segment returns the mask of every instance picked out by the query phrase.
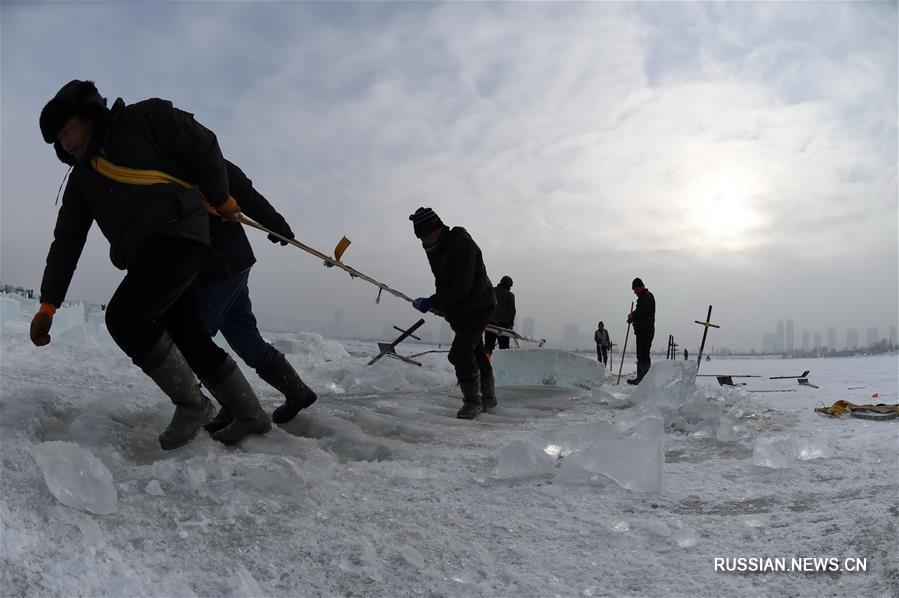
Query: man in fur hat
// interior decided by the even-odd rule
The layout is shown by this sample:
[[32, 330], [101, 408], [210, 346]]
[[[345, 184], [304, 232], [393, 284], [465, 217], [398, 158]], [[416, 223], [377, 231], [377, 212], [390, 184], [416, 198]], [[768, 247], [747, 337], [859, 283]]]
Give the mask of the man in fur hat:
[[272, 422], [234, 361], [212, 341], [198, 313], [197, 278], [210, 253], [209, 220], [203, 199], [223, 218], [234, 218], [240, 208], [230, 194], [227, 167], [215, 135], [189, 114], [158, 98], [127, 105], [120, 97], [110, 109], [92, 82], [75, 80], [64, 86], [41, 112], [40, 126], [44, 140], [53, 145], [59, 159], [72, 167], [59, 212], [41, 286], [41, 305], [31, 324], [31, 340], [40, 347], [49, 343], [53, 315], [64, 299], [91, 225], [95, 220], [109, 242], [111, 262], [127, 273], [106, 307], [106, 323], [111, 336], [127, 355], [151, 378], [176, 406], [172, 420], [159, 438], [162, 449], [173, 449], [190, 441], [213, 414], [214, 408], [200, 390], [197, 378], [235, 415], [232, 422], [212, 436], [227, 445], [239, 442], [245, 435], [266, 433]]

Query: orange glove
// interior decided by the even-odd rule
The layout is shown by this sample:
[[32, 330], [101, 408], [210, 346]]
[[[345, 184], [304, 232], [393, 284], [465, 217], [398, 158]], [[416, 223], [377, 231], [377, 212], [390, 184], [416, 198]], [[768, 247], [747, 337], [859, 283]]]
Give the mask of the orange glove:
[[241, 210], [235, 199], [230, 195], [227, 200], [222, 204], [215, 208], [219, 215], [223, 218], [232, 222], [237, 220], [237, 216], [241, 213]]
[[50, 303], [43, 302], [32, 320], [30, 328], [30, 336], [33, 343], [37, 346], [44, 346], [50, 343], [51, 338], [48, 334], [51, 328], [53, 316], [55, 314], [56, 308]]

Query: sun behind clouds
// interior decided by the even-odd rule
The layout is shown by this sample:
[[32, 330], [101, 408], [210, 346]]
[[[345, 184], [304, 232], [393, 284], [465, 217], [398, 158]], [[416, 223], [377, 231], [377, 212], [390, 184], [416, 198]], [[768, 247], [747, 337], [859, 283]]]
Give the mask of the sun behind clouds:
[[763, 191], [761, 181], [746, 171], [730, 170], [702, 179], [692, 188], [687, 191], [689, 218], [697, 230], [708, 242], [730, 249], [739, 249], [753, 244], [753, 234], [763, 222], [757, 199]]

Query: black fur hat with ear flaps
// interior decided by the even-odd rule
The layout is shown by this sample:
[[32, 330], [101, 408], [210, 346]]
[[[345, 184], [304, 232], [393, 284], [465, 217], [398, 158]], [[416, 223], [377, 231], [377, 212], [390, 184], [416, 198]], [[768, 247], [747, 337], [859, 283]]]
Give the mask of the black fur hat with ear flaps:
[[40, 116], [40, 126], [43, 138], [47, 144], [55, 143], [57, 134], [69, 118], [77, 114], [96, 116], [107, 111], [107, 100], [100, 95], [93, 81], [73, 80], [61, 88], [54, 97], [44, 107]]

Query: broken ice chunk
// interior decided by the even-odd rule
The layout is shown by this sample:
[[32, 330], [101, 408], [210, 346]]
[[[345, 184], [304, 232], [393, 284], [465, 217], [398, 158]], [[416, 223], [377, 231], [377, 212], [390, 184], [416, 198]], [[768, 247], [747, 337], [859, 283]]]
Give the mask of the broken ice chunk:
[[117, 508], [117, 492], [115, 488], [112, 475], [106, 466], [90, 452], [71, 442], [53, 441], [37, 444], [32, 449], [32, 454], [41, 469], [49, 491], [62, 503], [70, 507], [101, 515], [114, 513]]

